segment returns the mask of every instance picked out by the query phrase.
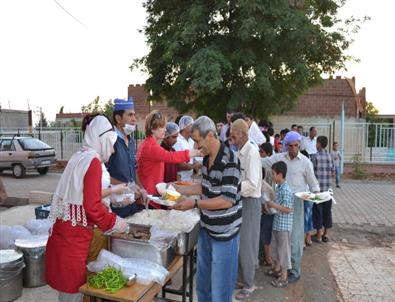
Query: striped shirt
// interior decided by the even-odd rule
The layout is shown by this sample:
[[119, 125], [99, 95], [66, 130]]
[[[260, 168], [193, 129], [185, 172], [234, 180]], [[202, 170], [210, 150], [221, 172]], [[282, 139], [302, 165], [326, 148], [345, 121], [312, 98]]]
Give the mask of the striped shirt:
[[208, 229], [209, 235], [218, 240], [229, 240], [238, 234], [242, 220], [242, 205], [240, 191], [241, 191], [240, 170], [240, 163], [234, 151], [230, 150], [225, 144], [221, 142], [221, 146], [214, 162], [210, 169], [208, 168], [209, 162], [209, 156], [204, 157], [202, 169], [202, 199], [210, 199], [220, 196], [234, 205], [230, 209], [212, 210], [202, 209], [201, 214], [201, 227]]
[[322, 149], [315, 154], [311, 156], [311, 160], [313, 164], [314, 170], [315, 175], [319, 183], [320, 188], [321, 192], [327, 191], [331, 186], [332, 174], [335, 171], [332, 157], [326, 150]]

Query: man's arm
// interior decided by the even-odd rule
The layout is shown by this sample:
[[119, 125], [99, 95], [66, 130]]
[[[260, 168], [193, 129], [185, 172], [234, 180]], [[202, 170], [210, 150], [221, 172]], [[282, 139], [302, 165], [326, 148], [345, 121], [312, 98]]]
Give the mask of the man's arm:
[[202, 185], [199, 183], [194, 183], [191, 185], [178, 185], [174, 183], [172, 185], [176, 190], [177, 191], [183, 195], [189, 196], [190, 195], [201, 195], [202, 193]]
[[221, 196], [213, 198], [204, 200], [196, 200], [186, 199], [180, 202], [179, 202], [172, 207], [172, 209], [179, 210], [186, 210], [194, 208], [196, 204], [196, 206], [201, 209], [214, 210], [226, 209], [232, 207], [233, 203], [230, 201], [226, 199]]
[[308, 160], [307, 160], [305, 165], [306, 173], [306, 181], [309, 187], [309, 190], [312, 192], [316, 193], [320, 192], [319, 183], [316, 177], [315, 176], [312, 162], [311, 162]]
[[264, 158], [261, 158], [261, 164], [263, 168], [271, 170], [272, 165], [276, 162], [280, 160], [279, 155], [282, 153], [277, 153], [279, 154], [273, 154], [272, 156]]
[[262, 169], [260, 163], [260, 159], [259, 154], [253, 154], [247, 158], [247, 166], [243, 168], [247, 169], [245, 174], [246, 178], [241, 184], [241, 195], [247, 197], [251, 195], [256, 190], [259, 185], [260, 181], [262, 178]]

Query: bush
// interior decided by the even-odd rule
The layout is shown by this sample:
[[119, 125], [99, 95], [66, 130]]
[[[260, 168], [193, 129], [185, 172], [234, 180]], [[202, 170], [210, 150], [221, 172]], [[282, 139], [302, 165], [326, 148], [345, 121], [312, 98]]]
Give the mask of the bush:
[[361, 155], [359, 154], [355, 154], [352, 159], [352, 177], [355, 179], [365, 179], [367, 178], [367, 174], [366, 169], [361, 160]]

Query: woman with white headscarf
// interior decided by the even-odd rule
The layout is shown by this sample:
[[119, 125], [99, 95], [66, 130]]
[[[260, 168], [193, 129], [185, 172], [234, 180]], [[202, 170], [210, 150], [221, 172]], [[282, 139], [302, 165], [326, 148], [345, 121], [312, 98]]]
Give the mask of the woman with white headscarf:
[[71, 157], [62, 175], [52, 200], [50, 218], [53, 223], [46, 250], [46, 280], [48, 284], [59, 292], [59, 301], [66, 302], [82, 301], [82, 296], [79, 292], [79, 287], [86, 282], [86, 262], [89, 248], [93, 235], [93, 228], [95, 224], [103, 231], [109, 231], [126, 232], [127, 224], [123, 219], [108, 211], [101, 201], [101, 194], [102, 162], [107, 162], [110, 156], [114, 151], [113, 147], [118, 135], [113, 131], [113, 127], [106, 117], [100, 115], [95, 117], [85, 116], [83, 123], [84, 137], [83, 148]]

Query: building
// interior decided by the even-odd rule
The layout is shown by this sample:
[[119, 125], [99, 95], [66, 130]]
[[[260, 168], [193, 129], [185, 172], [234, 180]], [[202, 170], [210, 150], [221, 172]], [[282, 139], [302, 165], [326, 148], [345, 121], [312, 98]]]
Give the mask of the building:
[[55, 125], [57, 127], [71, 127], [80, 126], [82, 122], [83, 117], [84, 117], [83, 113], [58, 113], [56, 114]]
[[32, 126], [32, 111], [30, 110], [26, 111], [22, 110], [4, 109], [0, 107], [0, 133], [8, 132], [12, 132], [20, 130], [31, 130]]

